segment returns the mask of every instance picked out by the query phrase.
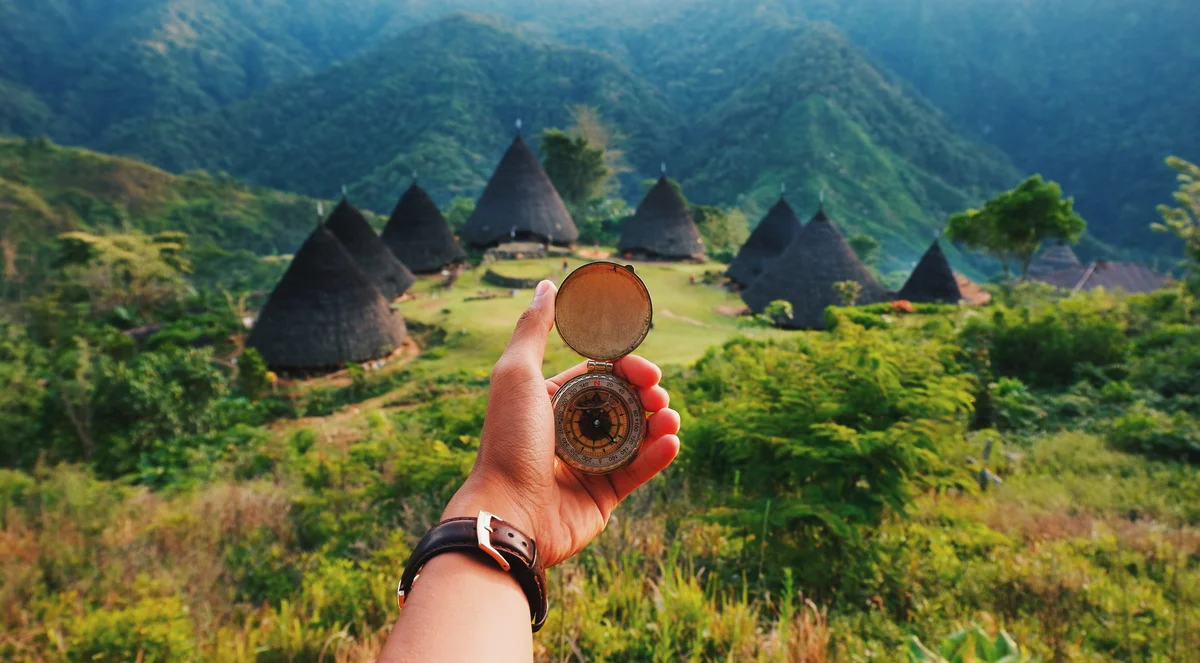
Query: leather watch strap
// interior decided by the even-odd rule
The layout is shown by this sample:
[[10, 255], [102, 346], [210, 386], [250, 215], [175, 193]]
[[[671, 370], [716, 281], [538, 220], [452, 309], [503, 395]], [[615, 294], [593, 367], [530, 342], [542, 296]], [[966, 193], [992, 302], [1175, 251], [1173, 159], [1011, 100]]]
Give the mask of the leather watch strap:
[[429, 530], [415, 548], [408, 561], [398, 588], [398, 603], [401, 610], [423, 567], [435, 556], [448, 552], [465, 552], [478, 555], [498, 565], [516, 579], [530, 602], [532, 631], [537, 632], [545, 622], [549, 610], [546, 576], [539, 557], [535, 541], [492, 514], [481, 512], [477, 518], [457, 518], [444, 521]]

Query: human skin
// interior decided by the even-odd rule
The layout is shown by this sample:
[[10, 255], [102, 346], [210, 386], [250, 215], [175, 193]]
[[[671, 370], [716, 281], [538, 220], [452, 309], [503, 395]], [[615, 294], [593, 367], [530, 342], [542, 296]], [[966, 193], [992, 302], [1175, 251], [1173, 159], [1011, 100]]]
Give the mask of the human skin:
[[[586, 362], [546, 381], [541, 371], [546, 341], [554, 323], [555, 286], [546, 280], [538, 286], [533, 302], [522, 316], [508, 345], [492, 372], [488, 406], [478, 458], [466, 481], [447, 505], [442, 518], [475, 517], [482, 510], [493, 513], [534, 539], [547, 569], [579, 552], [602, 532], [618, 503], [672, 463], [679, 451], [679, 415], [669, 408], [668, 393], [659, 384], [661, 370], [645, 359], [631, 355], [614, 362], [614, 373], [633, 385], [650, 416], [645, 444], [632, 464], [608, 476], [585, 475], [566, 466], [556, 458], [551, 397], [567, 381], [586, 372]], [[529, 602], [517, 582], [492, 561], [461, 553], [447, 553], [433, 558], [422, 571], [381, 653], [381, 663], [480, 661], [498, 663], [533, 660]]]

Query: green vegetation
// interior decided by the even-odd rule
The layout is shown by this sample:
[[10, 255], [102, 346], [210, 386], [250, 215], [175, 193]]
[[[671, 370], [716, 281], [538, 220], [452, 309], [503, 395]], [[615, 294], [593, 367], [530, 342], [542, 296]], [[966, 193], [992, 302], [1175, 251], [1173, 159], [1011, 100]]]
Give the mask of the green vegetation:
[[1073, 211], [1073, 198], [1063, 199], [1061, 187], [1055, 182], [1044, 182], [1040, 175], [1034, 175], [1012, 190], [1000, 194], [985, 203], [983, 207], [952, 215], [946, 230], [947, 237], [972, 249], [986, 252], [1001, 263], [1007, 277], [1010, 273], [1010, 262], [1015, 261], [1022, 279], [1027, 278], [1031, 263], [1045, 242], [1053, 240], [1065, 243], [1076, 243], [1088, 224]]
[[[0, 233], [4, 269], [0, 276], [0, 295], [36, 294], [61, 265], [55, 265], [57, 235], [78, 230], [74, 243], [84, 245], [113, 244], [104, 234], [132, 232], [170, 240], [164, 233], [179, 233], [187, 242], [182, 256], [193, 265], [198, 283], [255, 288], [273, 280], [286, 265], [259, 257], [290, 254], [316, 225], [316, 200], [247, 186], [228, 177], [194, 173], [176, 176], [136, 161], [73, 148], [60, 147], [39, 139], [28, 140], [0, 138], [0, 212], [6, 221]], [[143, 246], [160, 252], [168, 248], [157, 240]], [[138, 259], [125, 262], [137, 268]]]
[[[956, 658], [968, 644], [978, 653], [1017, 643], [1023, 660], [1172, 660], [1195, 648], [1200, 614], [1200, 486], [1198, 301], [1183, 288], [1119, 301], [1101, 293], [1067, 299], [1029, 287], [1015, 288], [989, 310], [924, 305], [907, 314], [887, 306], [829, 310], [831, 333], [790, 333], [744, 326], [728, 314], [737, 297], [689, 277], [714, 265], [637, 265], [655, 300], [655, 328], [639, 352], [667, 366], [664, 382], [684, 420], [684, 453], [674, 469], [628, 502], [594, 546], [553, 572], [551, 620], [537, 642], [539, 662], [580, 655], [598, 661], [689, 660], [834, 661]], [[306, 383], [278, 383], [253, 352], [236, 355], [244, 299], [168, 287], [116, 316], [105, 292], [78, 293], [67, 275], [80, 267], [114, 268], [107, 251], [165, 246], [165, 264], [188, 252], [189, 238], [77, 234], [54, 249], [72, 258], [39, 297], [57, 306], [8, 306], [0, 324], [0, 459], [0, 576], [6, 589], [0, 597], [0, 657], [12, 661], [153, 660], [374, 660], [394, 616], [393, 581], [413, 543], [471, 467], [484, 414], [488, 371], [527, 300], [483, 285], [479, 270], [467, 272], [449, 291], [426, 279], [401, 309], [423, 351], [375, 371], [358, 367]], [[510, 276], [562, 278], [560, 259], [496, 264]], [[580, 360], [552, 337], [545, 368], [552, 373]], [[137, 341], [120, 331], [149, 321], [161, 326]], [[981, 466], [1004, 483], [978, 488]], [[169, 280], [196, 279], [179, 261]]]
[[1163, 223], [1153, 225], [1154, 229], [1161, 232], [1170, 232], [1183, 241], [1186, 254], [1191, 262], [1189, 266], [1193, 280], [1193, 288], [1200, 292], [1200, 166], [1172, 156], [1167, 163], [1178, 172], [1179, 187], [1174, 196], [1175, 206], [1161, 205], [1159, 211], [1163, 218]]

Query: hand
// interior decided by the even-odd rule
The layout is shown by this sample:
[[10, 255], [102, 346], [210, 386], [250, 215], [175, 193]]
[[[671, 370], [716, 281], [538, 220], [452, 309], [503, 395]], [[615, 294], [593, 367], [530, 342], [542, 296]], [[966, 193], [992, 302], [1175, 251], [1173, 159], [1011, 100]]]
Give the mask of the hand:
[[669, 409], [669, 394], [659, 386], [661, 371], [654, 364], [633, 355], [614, 362], [614, 373], [634, 386], [650, 416], [644, 445], [632, 464], [611, 474], [602, 476], [582, 474], [560, 462], [555, 454], [555, 437], [551, 397], [565, 382], [586, 372], [586, 361], [547, 381], [541, 372], [546, 340], [554, 324], [555, 285], [545, 280], [538, 287], [533, 302], [520, 319], [509, 345], [493, 369], [488, 406], [479, 455], [467, 480], [449, 504], [442, 518], [476, 516], [480, 510], [490, 511], [535, 539], [545, 567], [550, 568], [580, 551], [604, 529], [614, 509], [627, 496], [668, 466], [679, 452], [679, 413]]

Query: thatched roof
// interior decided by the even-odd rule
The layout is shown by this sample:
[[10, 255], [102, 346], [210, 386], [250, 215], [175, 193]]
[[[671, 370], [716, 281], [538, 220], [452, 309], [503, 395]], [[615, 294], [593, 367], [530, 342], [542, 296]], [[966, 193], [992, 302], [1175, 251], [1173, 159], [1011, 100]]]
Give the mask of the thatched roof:
[[415, 283], [415, 276], [383, 243], [360, 212], [343, 197], [324, 224], [344, 246], [362, 271], [388, 301], [398, 298]]
[[1093, 290], [1101, 287], [1110, 292], [1122, 292], [1126, 294], [1136, 294], [1153, 292], [1166, 286], [1169, 280], [1142, 264], [1122, 262], [1095, 262], [1085, 266], [1080, 266], [1039, 276], [1033, 279], [1075, 292]]
[[304, 242], [263, 308], [247, 341], [247, 346], [256, 348], [273, 370], [303, 372], [338, 368], [347, 363], [368, 361], [388, 355], [403, 342], [406, 332], [403, 320], [392, 312], [386, 300], [359, 268], [344, 246], [322, 225]]
[[1073, 268], [1080, 267], [1081, 263], [1070, 247], [1064, 243], [1056, 243], [1052, 246], [1047, 248], [1036, 257], [1030, 266], [1029, 272], [1030, 276], [1036, 276]]
[[793, 304], [793, 319], [784, 326], [803, 329], [825, 329], [824, 311], [828, 306], [842, 305], [833, 287], [836, 282], [855, 281], [863, 286], [860, 297], [856, 303], [862, 305], [887, 301], [890, 293], [881, 286], [862, 263], [821, 208], [783, 254], [764, 270], [763, 274], [741, 295], [753, 312], [760, 313], [773, 301], [784, 300]]
[[956, 276], [940, 246], [939, 242], [935, 240], [922, 258], [897, 296], [898, 299], [921, 303], [957, 303], [963, 299]]
[[704, 244], [698, 229], [687, 208], [685, 202], [664, 174], [642, 201], [633, 216], [625, 220], [618, 250], [621, 254], [628, 253], [641, 254], [651, 258], [674, 259], [703, 258], [705, 251]]
[[962, 274], [956, 272], [957, 285], [965, 303], [971, 306], [983, 306], [991, 302], [993, 298], [991, 293], [981, 287]]
[[575, 242], [579, 233], [566, 207], [534, 153], [518, 134], [506, 152], [478, 202], [475, 210], [462, 232], [463, 239], [472, 246], [486, 248], [511, 239], [566, 245]]
[[802, 223], [783, 196], [761, 221], [751, 234], [728, 269], [727, 274], [732, 280], [742, 285], [748, 285], [754, 282], [766, 267], [783, 253], [802, 229]]
[[464, 261], [466, 255], [439, 209], [422, 188], [415, 181], [397, 203], [381, 235], [381, 239], [397, 258], [413, 272], [419, 274], [436, 273], [448, 266]]

